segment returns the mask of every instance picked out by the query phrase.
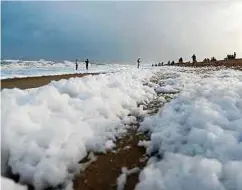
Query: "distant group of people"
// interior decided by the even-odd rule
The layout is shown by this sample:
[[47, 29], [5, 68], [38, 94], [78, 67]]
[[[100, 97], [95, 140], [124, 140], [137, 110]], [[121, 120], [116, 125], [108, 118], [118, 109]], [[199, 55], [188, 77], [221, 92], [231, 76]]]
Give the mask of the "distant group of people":
[[224, 59], [227, 60], [236, 59], [236, 52], [233, 53], [235, 54], [228, 54], [226, 58]]
[[216, 62], [218, 60], [213, 56], [211, 59], [207, 58], [206, 58], [202, 61], [206, 63], [211, 62]]
[[[229, 54], [225, 57], [227, 58], [224, 58], [225, 61], [230, 60], [236, 59], [236, 52], [233, 53], [235, 54]], [[211, 62], [215, 62], [218, 60], [214, 57], [214, 56], [210, 58], [212, 59], [206, 58], [202, 61], [206, 63]]]
[[[170, 65], [181, 64], [185, 63], [183, 62], [183, 58], [181, 56], [178, 60], [178, 64], [177, 62], [176, 64], [174, 60], [172, 61], [169, 60], [166, 65]], [[157, 63], [159, 64], [152, 64], [152, 68], [154, 66], [163, 66], [164, 64], [164, 62], [159, 63], [161, 62]], [[192, 58], [193, 62], [193, 63], [198, 62], [196, 60], [196, 56], [194, 53], [191, 58]]]
[[[231, 60], [236, 59], [236, 52], [233, 53], [235, 54], [228, 54], [226, 58], [223, 60]], [[202, 61], [206, 63], [211, 62], [215, 62], [218, 60], [214, 57], [214, 56], [210, 58], [212, 59], [206, 58]], [[195, 54], [193, 54], [191, 58], [192, 58], [192, 63], [197, 63], [197, 58]], [[182, 57], [180, 57], [177, 64], [182, 64], [183, 62], [183, 61]], [[167, 64], [168, 65], [174, 65], [175, 63], [174, 61], [170, 62], [169, 60]], [[191, 61], [187, 62], [185, 63], [191, 63], [189, 62]]]
[[168, 60], [167, 65], [175, 65], [175, 61], [173, 60], [174, 61], [169, 61]]
[[[233, 53], [235, 54], [228, 54], [226, 58], [225, 59], [225, 60], [236, 59], [236, 52]], [[210, 58], [212, 59], [206, 58], [202, 61], [204, 62], [215, 62], [218, 60], [214, 57]], [[197, 62], [197, 58], [195, 54], [193, 54], [191, 58], [192, 58], [192, 63], [196, 63]], [[157, 64], [152, 64], [152, 68], [154, 66], [163, 66], [164, 64], [164, 62], [160, 62]], [[84, 61], [86, 66], [86, 70], [88, 70], [89, 62], [89, 60], [87, 59]], [[137, 60], [137, 68], [139, 69], [141, 61], [141, 60], [139, 57]], [[175, 61], [169, 61], [168, 60], [167, 65], [174, 65], [176, 64]], [[180, 57], [177, 64], [183, 64], [184, 62], [183, 63], [183, 59], [184, 58]], [[76, 65], [76, 70], [78, 70], [78, 61], [77, 58], [75, 63]], [[189, 62], [191, 61], [187, 62], [187, 63], [191, 63]]]
[[[87, 58], [85, 62], [86, 67], [86, 71], [87, 69], [88, 71], [89, 61]], [[78, 62], [77, 58], [75, 63], [76, 67], [76, 70], [78, 70]]]
[[[86, 70], [88, 70], [89, 62], [89, 61], [87, 58], [86, 61], [83, 62], [85, 62]], [[76, 59], [75, 64], [75, 69], [78, 70], [78, 59]], [[139, 69], [140, 65], [140, 61], [141, 62], [140, 58], [138, 58], [137, 63], [138, 64], [137, 66]]]
[[[183, 58], [181, 57], [179, 58], [177, 63], [174, 62], [176, 61], [168, 61], [166, 65], [173, 65], [178, 64], [176, 65], [182, 64], [184, 63], [183, 60]], [[205, 63], [212, 62], [217, 62], [217, 60], [214, 56], [212, 57], [209, 59], [210, 58], [206, 58], [202, 61]], [[223, 60], [231, 60], [236, 59], [236, 52], [233, 53], [235, 54], [228, 54], [226, 58]], [[197, 63], [197, 58], [195, 54], [194, 53], [191, 57], [192, 61], [192, 63]], [[157, 64], [152, 64], [152, 68], [154, 66], [163, 66], [164, 64], [164, 62], [160, 63], [160, 62]], [[191, 63], [190, 62], [190, 61], [186, 62], [185, 63]]]
[[152, 68], [154, 66], [163, 66], [164, 64], [164, 62], [160, 62], [157, 64], [152, 64]]

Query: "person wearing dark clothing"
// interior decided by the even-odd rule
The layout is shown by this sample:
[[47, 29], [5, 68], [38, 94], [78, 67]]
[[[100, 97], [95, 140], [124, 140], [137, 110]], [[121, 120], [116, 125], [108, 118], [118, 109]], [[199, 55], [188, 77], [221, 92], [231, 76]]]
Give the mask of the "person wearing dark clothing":
[[86, 66], [86, 70], [88, 70], [89, 59], [88, 61], [88, 58], [85, 62]]
[[164, 62], [162, 62], [161, 64], [163, 67], [164, 63]]
[[212, 57], [211, 60], [212, 62], [216, 62], [217, 61], [215, 57]]
[[137, 67], [139, 68], [141, 60], [140, 62], [140, 58], [138, 58], [137, 63], [138, 63]]
[[192, 57], [191, 57], [193, 61], [193, 63], [197, 62], [196, 59], [196, 55], [194, 53]]
[[179, 63], [183, 63], [183, 58], [181, 57], [180, 56]]
[[228, 60], [232, 59], [236, 59], [236, 53], [235, 51], [233, 55], [226, 55], [228, 56], [224, 59]]
[[78, 62], [77, 58], [75, 63], [76, 67], [76, 70], [78, 70]]

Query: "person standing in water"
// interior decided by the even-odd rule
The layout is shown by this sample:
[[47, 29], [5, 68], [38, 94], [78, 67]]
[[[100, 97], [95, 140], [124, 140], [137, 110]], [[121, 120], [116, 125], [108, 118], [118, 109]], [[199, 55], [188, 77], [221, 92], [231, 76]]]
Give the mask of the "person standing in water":
[[140, 58], [139, 57], [137, 61], [138, 65], [137, 67], [139, 68], [141, 60], [140, 62]]
[[77, 71], [78, 69], [78, 62], [77, 58], [75, 62], [76, 68]]
[[86, 66], [86, 70], [88, 70], [89, 59], [88, 61], [88, 58], [85, 62]]

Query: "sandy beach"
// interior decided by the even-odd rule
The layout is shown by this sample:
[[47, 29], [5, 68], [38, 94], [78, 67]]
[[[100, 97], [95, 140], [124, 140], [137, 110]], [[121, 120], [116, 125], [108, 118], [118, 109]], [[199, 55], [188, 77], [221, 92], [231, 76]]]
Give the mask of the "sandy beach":
[[65, 1], [33, 2], [12, 2], [4, 1], [1, 5], [2, 14], [1, 69], [0, 83], [1, 95], [1, 184], [2, 190], [195, 190], [242, 190], [242, 30], [242, 0], [241, 1], [191, 2], [180, 1], [175, 3], [170, 1], [152, 2], [101, 2], [91, 3], [82, 1], [74, 2]]
[[83, 77], [89, 75], [93, 75], [102, 74], [100, 73], [82, 73], [78, 74], [69, 74], [57, 75], [41, 76], [31, 77], [17, 78], [5, 79], [1, 80], [1, 89], [10, 88], [18, 88], [23, 89], [34, 88], [42, 86], [47, 84], [51, 82], [52, 81], [57, 81], [63, 79], [68, 79], [74, 77]]
[[[3, 108], [6, 108], [3, 117], [8, 128], [16, 128], [6, 135], [13, 133], [20, 128], [24, 130], [27, 126], [36, 133], [29, 132], [26, 136], [16, 134], [18, 143], [12, 145], [10, 140], [10, 146], [20, 148], [22, 155], [28, 155], [28, 159], [35, 160], [36, 150], [43, 150], [41, 145], [47, 142], [42, 157], [38, 158], [39, 162], [43, 162], [45, 156], [56, 139], [61, 141], [58, 151], [64, 151], [60, 154], [55, 154], [51, 157], [61, 160], [65, 158], [64, 165], [71, 163], [73, 168], [77, 169], [72, 181], [74, 190], [93, 189], [118, 189], [122, 186], [127, 190], [132, 190], [138, 186], [142, 188], [142, 181], [147, 180], [140, 178], [146, 171], [148, 159], [152, 156], [156, 157], [160, 162], [164, 155], [155, 149], [147, 154], [147, 146], [152, 146], [160, 148], [158, 143], [152, 140], [150, 134], [145, 131], [141, 133], [137, 130], [145, 126], [163, 127], [164, 120], [176, 121], [182, 123], [188, 116], [192, 118], [202, 126], [206, 126], [206, 119], [211, 123], [215, 121], [206, 110], [208, 103], [215, 113], [217, 106], [221, 108], [222, 112], [216, 112], [220, 116], [215, 118], [217, 122], [226, 122], [237, 113], [240, 118], [240, 103], [231, 111], [229, 106], [235, 101], [241, 101], [241, 86], [239, 81], [241, 71], [234, 71], [242, 68], [242, 59], [224, 62], [208, 63], [184, 64], [177, 66], [165, 66], [151, 72], [146, 69], [134, 69], [133, 71], [128, 69], [124, 72], [118, 72], [113, 75], [103, 75], [97, 80], [91, 80], [96, 77], [88, 77], [87, 80], [82, 80], [71, 83], [64, 81], [65, 85], [53, 87], [53, 91], [44, 87], [41, 91], [14, 92], [2, 91]], [[23, 89], [43, 86], [54, 80], [67, 79], [73, 77], [82, 77], [88, 75], [95, 75], [100, 73], [91, 73], [87, 74], [72, 74], [11, 79], [2, 80], [2, 88], [12, 88], [17, 87]], [[101, 131], [94, 138], [90, 137], [94, 141], [85, 141], [86, 131], [90, 130], [93, 134], [98, 125], [102, 125]], [[114, 124], [110, 120], [116, 117], [122, 129], [130, 129], [123, 134], [113, 131]], [[135, 100], [128, 102], [130, 112], [119, 121], [118, 117], [126, 108], [127, 104], [123, 104], [124, 99]], [[67, 173], [65, 169], [58, 167], [59, 162], [46, 162], [52, 166], [58, 169], [57, 174]], [[43, 179], [47, 179], [48, 175], [56, 175], [56, 170], [45, 172], [46, 167], [42, 167], [38, 170], [43, 171]], [[180, 108], [180, 113], [185, 110], [188, 115], [178, 120], [177, 111], [174, 106]], [[39, 189], [32, 179], [28, 185], [29, 190]], [[165, 165], [174, 164], [168, 162], [175, 159], [175, 163], [180, 161], [174, 156], [164, 161]], [[79, 152], [79, 146], [86, 147], [86, 142], [91, 142], [91, 146], [86, 148], [87, 151]], [[161, 109], [168, 109], [170, 114], [161, 117], [159, 113]], [[11, 177], [18, 182], [20, 176], [26, 173], [20, 169], [18, 175]], [[27, 151], [31, 148], [31, 143], [38, 145], [30, 152], [35, 156], [29, 156]], [[57, 184], [46, 184], [44, 180], [40, 184], [55, 189]], [[212, 141], [210, 145], [204, 146], [208, 150], [211, 146], [218, 150], [217, 144]], [[179, 95], [179, 91], [185, 88], [189, 96]], [[94, 148], [97, 144], [101, 144], [105, 151], [100, 151]], [[66, 179], [59, 179], [57, 186], [65, 185]], [[178, 145], [183, 148], [197, 143], [193, 142]], [[181, 97], [179, 102], [171, 101], [175, 97], [174, 93]], [[226, 140], [222, 140], [225, 151], [230, 151], [230, 147], [227, 148]], [[186, 175], [174, 166], [174, 172], [178, 172], [182, 177]], [[21, 144], [27, 136], [33, 137], [27, 143]], [[196, 169], [197, 164], [192, 157], [187, 158], [196, 164], [190, 166]], [[53, 133], [58, 125], [64, 129]], [[227, 128], [219, 127], [220, 130], [227, 134]], [[110, 134], [116, 140], [101, 141], [110, 138]], [[34, 128], [36, 123], [41, 126], [41, 130]], [[37, 136], [41, 133], [41, 139], [30, 136], [33, 134]], [[65, 110], [69, 112], [77, 117], [70, 117]], [[241, 133], [236, 129], [232, 131], [237, 135]], [[143, 111], [138, 112], [137, 102]], [[205, 103], [201, 105], [200, 99], [206, 99]], [[25, 117], [26, 122], [22, 122], [22, 113]], [[234, 120], [227, 125], [235, 126]], [[194, 98], [196, 104], [201, 106], [197, 107], [193, 106]], [[177, 131], [178, 124], [171, 127]], [[185, 107], [178, 107], [184, 103], [188, 102]], [[196, 120], [201, 114], [204, 119]], [[160, 180], [160, 176], [156, 176], [154, 180]], [[157, 167], [157, 170], [162, 171], [163, 167]], [[160, 120], [152, 119], [153, 115]], [[46, 134], [52, 134], [50, 139]], [[168, 145], [166, 151], [171, 150]], [[183, 164], [190, 165], [190, 161]], [[214, 158], [218, 160], [217, 153]], [[176, 136], [172, 137], [177, 142]], [[202, 67], [193, 69], [190, 67]], [[224, 68], [232, 68], [225, 71]], [[136, 112], [132, 112], [132, 108], [136, 110]], [[11, 139], [8, 135], [5, 139]], [[239, 145], [239, 141], [233, 150]], [[149, 97], [148, 102], [144, 99]], [[64, 136], [67, 140], [62, 141]], [[161, 134], [159, 138], [164, 138]], [[188, 135], [183, 137], [188, 139]], [[207, 155], [202, 155], [205, 159]], [[116, 106], [112, 105], [121, 105], [121, 107]], [[149, 184], [153, 185], [152, 180]], [[223, 117], [227, 118], [221, 121]], [[183, 130], [181, 135], [185, 134]], [[153, 169], [149, 171], [153, 173]], [[152, 88], [156, 93], [154, 94]]]

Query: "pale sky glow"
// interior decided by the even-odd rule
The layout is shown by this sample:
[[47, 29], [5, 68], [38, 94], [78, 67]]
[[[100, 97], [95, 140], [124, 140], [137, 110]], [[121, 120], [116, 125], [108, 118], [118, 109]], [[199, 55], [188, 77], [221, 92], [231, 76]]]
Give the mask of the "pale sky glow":
[[232, 53], [236, 51], [238, 56], [242, 57], [242, 1], [194, 2], [185, 2], [182, 1], [178, 2], [6, 2], [2, 3], [2, 58], [50, 59], [65, 60], [75, 59], [75, 57], [89, 57], [90, 59], [104, 61], [131, 61], [140, 56], [143, 60], [158, 61], [177, 60], [181, 55], [185, 59], [189, 59], [193, 53], [197, 54], [198, 59], [214, 56], [218, 58], [224, 58], [227, 53]]

